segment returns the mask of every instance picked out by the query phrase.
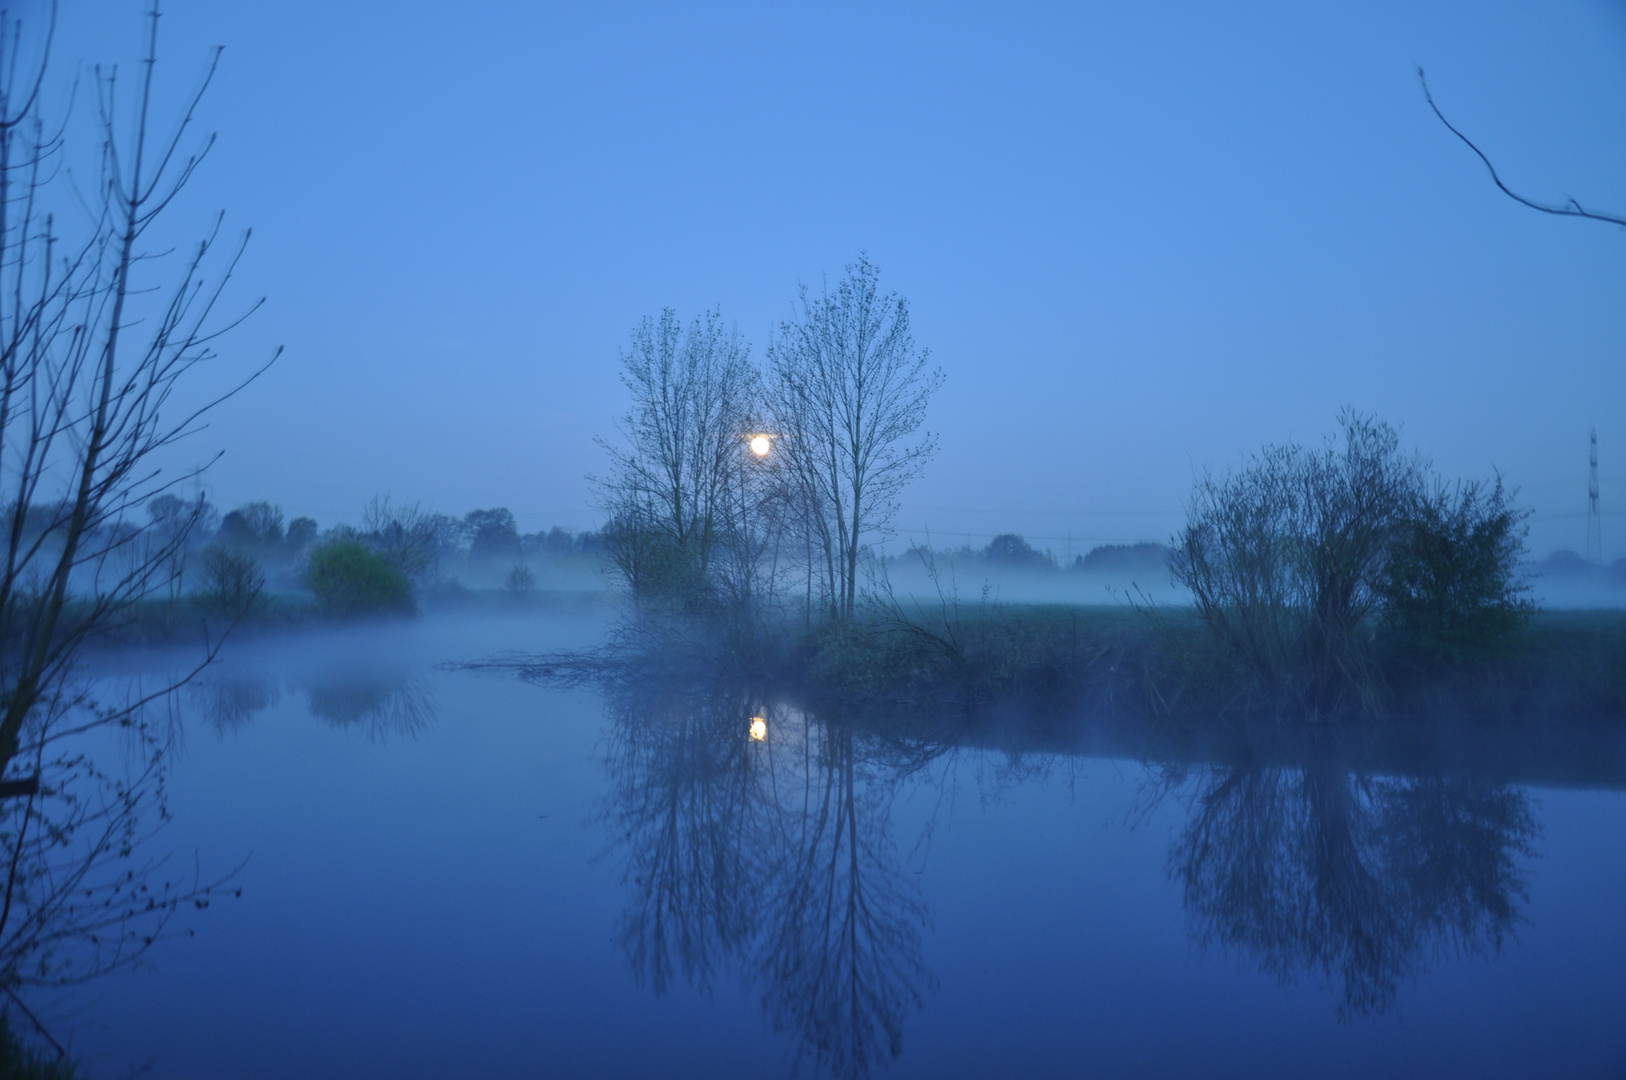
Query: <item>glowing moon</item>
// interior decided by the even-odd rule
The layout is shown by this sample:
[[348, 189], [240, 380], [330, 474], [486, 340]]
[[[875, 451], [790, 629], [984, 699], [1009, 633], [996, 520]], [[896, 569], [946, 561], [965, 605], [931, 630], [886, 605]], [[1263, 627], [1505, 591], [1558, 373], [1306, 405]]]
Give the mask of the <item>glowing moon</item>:
[[765, 457], [770, 451], [772, 447], [770, 436], [758, 434], [750, 439], [749, 446], [752, 452], [759, 457]]
[[752, 717], [750, 725], [749, 732], [751, 740], [764, 741], [766, 737], [767, 725], [765, 719], [760, 717]]

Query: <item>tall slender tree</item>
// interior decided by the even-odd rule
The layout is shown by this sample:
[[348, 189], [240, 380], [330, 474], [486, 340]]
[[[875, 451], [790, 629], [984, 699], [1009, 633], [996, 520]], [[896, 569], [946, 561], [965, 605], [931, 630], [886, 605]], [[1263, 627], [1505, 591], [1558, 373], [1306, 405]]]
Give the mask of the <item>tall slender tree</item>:
[[[96, 151], [76, 157], [67, 116], [49, 118], [43, 102], [56, 7], [40, 27], [0, 18], [0, 774], [13, 773], [7, 787], [38, 790], [0, 805], [0, 840], [7, 865], [0, 914], [0, 986], [71, 981], [132, 961], [157, 934], [164, 919], [197, 890], [146, 882], [152, 867], [98, 873], [131, 855], [144, 835], [139, 815], [163, 785], [169, 727], [149, 713], [178, 683], [91, 692], [75, 673], [85, 642], [127, 620], [134, 605], [168, 583], [206, 502], [159, 503], [197, 474], [162, 470], [161, 453], [199, 428], [200, 419], [220, 398], [183, 406], [175, 392], [191, 372], [215, 358], [215, 339], [247, 314], [222, 319], [216, 310], [248, 237], [218, 256], [222, 218], [189, 250], [168, 283], [156, 277], [167, 242], [148, 238], [188, 183], [214, 141], [208, 135], [188, 153], [197, 107], [218, 65], [218, 49], [168, 138], [152, 134], [159, 9], [149, 9], [142, 62], [131, 99], [121, 98], [117, 69], [93, 68], [91, 82]], [[74, 743], [92, 728], [125, 728], [136, 750], [123, 777], [91, 765]]]
[[944, 378], [912, 336], [908, 301], [895, 293], [881, 293], [878, 268], [862, 254], [832, 291], [800, 293], [797, 317], [783, 324], [768, 355], [770, 416], [783, 436], [780, 474], [788, 488], [792, 519], [801, 526], [821, 578], [829, 615], [838, 621], [850, 621], [856, 609], [862, 553], [869, 542], [888, 533], [902, 488], [917, 477], [936, 449], [936, 437], [921, 431], [929, 400]]

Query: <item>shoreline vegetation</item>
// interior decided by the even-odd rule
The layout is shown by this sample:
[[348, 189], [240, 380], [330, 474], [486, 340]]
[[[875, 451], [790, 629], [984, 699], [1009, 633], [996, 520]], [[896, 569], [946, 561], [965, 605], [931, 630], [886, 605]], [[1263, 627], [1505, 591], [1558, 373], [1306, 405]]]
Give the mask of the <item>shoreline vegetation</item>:
[[[653, 617], [625, 612], [607, 640], [596, 649], [538, 656], [507, 656], [462, 666], [508, 670], [529, 681], [558, 686], [672, 685], [732, 680], [751, 698], [780, 701], [884, 735], [979, 741], [1012, 737], [1014, 750], [1061, 749], [1101, 737], [1127, 757], [1176, 760], [1182, 747], [1218, 746], [1230, 739], [1306, 731], [1342, 732], [1382, 758], [1384, 746], [1418, 751], [1435, 742], [1439, 759], [1495, 757], [1494, 745], [1537, 745], [1550, 738], [1573, 739], [1573, 747], [1618, 743], [1626, 731], [1626, 609], [1531, 612], [1515, 637], [1491, 654], [1422, 666], [1401, 650], [1382, 653], [1372, 670], [1372, 705], [1360, 713], [1317, 717], [1261, 707], [1245, 667], [1213, 642], [1193, 608], [978, 603], [968, 610], [901, 603], [838, 628], [741, 629], [696, 617]], [[1575, 762], [1626, 783], [1626, 754], [1606, 760], [1580, 755]], [[1564, 745], [1537, 755], [1568, 757]]]

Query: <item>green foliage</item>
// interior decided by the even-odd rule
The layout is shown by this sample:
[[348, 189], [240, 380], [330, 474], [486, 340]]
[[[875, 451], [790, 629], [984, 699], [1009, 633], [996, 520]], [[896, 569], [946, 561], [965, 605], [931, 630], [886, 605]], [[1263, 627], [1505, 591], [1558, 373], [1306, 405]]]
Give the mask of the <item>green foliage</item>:
[[1491, 652], [1506, 644], [1524, 624], [1535, 605], [1527, 598], [1528, 589], [1516, 577], [1517, 563], [1522, 552], [1526, 512], [1514, 509], [1499, 479], [1492, 485], [1462, 484], [1453, 489], [1438, 489], [1416, 500], [1393, 537], [1378, 589], [1383, 601], [1383, 628], [1409, 653], [1420, 659], [1457, 661]]
[[393, 612], [409, 613], [415, 609], [410, 582], [407, 577], [387, 560], [353, 539], [336, 539], [316, 549], [311, 556], [307, 579], [321, 609], [329, 615], [346, 616]]
[[264, 606], [265, 575], [253, 556], [244, 551], [223, 545], [213, 545], [202, 552], [202, 587], [194, 596], [195, 603], [207, 611], [237, 620], [248, 617]]

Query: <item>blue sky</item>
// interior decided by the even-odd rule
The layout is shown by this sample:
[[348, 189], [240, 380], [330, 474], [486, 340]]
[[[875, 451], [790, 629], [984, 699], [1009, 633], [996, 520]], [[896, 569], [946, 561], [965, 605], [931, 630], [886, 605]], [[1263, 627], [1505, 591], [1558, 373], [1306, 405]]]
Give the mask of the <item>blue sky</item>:
[[[200, 120], [220, 143], [169, 225], [180, 239], [224, 207], [229, 228], [255, 228], [234, 295], [268, 302], [222, 349], [239, 371], [280, 342], [287, 354], [174, 460], [177, 465], [225, 450], [208, 483], [224, 506], [259, 497], [331, 524], [383, 490], [451, 512], [507, 504], [525, 529], [594, 524], [587, 481], [624, 405], [616, 358], [634, 321], [669, 304], [687, 315], [718, 305], [761, 354], [803, 282], [815, 286], [864, 250], [913, 305], [916, 331], [948, 376], [928, 419], [942, 451], [902, 506], [900, 527], [955, 542], [1013, 529], [1054, 547], [1169, 535], [1197, 471], [1225, 467], [1265, 441], [1319, 438], [1345, 404], [1381, 414], [1449, 475], [1502, 472], [1525, 493], [1536, 552], [1584, 545], [1587, 427], [1599, 430], [1606, 555], [1626, 554], [1626, 231], [1528, 212], [1493, 190], [1480, 165], [1427, 112], [1413, 69], [1426, 65], [1438, 102], [1524, 192], [1626, 212], [1626, 4], [1600, 2], [865, 5], [387, 4], [167, 0], [160, 77], [172, 102], [193, 85], [212, 44], [226, 51]], [[142, 3], [64, 0], [54, 85], [64, 89], [78, 61], [134, 58]]]

